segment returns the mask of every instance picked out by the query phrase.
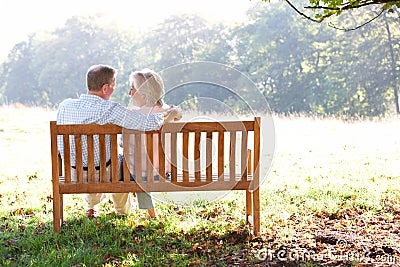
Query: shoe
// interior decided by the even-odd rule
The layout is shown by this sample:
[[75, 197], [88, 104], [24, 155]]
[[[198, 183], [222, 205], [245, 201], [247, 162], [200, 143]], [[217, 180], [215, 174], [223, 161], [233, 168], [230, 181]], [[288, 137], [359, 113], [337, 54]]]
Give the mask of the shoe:
[[88, 209], [87, 212], [87, 218], [89, 219], [93, 219], [96, 215], [96, 211], [93, 209]]

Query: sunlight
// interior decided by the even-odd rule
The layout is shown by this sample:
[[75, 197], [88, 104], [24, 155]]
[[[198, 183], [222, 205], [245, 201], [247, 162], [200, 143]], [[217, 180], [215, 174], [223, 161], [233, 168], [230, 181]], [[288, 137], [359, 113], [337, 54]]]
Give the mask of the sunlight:
[[221, 0], [217, 1], [207, 0], [200, 1], [192, 0], [182, 1], [178, 0], [162, 1], [158, 0], [138, 1], [136, 0], [128, 2], [121, 0], [116, 0], [111, 2], [103, 0], [93, 1], [80, 1], [76, 0], [64, 1], [36, 0], [38, 1], [9, 1], [3, 9], [2, 16], [0, 16], [0, 24], [9, 26], [0, 28], [0, 34], [2, 38], [0, 45], [0, 61], [7, 57], [9, 51], [17, 43], [27, 40], [28, 36], [33, 33], [43, 31], [50, 31], [55, 28], [63, 26], [66, 20], [77, 15], [102, 14], [109, 16], [110, 20], [115, 21], [117, 27], [129, 26], [141, 30], [153, 26], [171, 16], [187, 13], [193, 13], [212, 21], [223, 21], [230, 22], [244, 20], [247, 9], [255, 3], [247, 0], [236, 1], [234, 5], [228, 0]]

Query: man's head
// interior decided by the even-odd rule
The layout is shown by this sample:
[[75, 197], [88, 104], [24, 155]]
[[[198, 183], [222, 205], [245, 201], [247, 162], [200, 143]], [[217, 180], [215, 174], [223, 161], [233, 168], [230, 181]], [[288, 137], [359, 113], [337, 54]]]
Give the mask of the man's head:
[[108, 100], [113, 92], [115, 87], [117, 73], [116, 69], [113, 68], [107, 65], [93, 65], [88, 69], [87, 76], [87, 87], [89, 94], [93, 94], [101, 97], [104, 99]]

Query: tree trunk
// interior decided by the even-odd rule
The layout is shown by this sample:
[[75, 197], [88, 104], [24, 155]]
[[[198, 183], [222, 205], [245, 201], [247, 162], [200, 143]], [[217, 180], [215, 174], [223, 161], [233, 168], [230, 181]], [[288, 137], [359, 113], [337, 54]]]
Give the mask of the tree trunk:
[[393, 50], [392, 39], [390, 30], [386, 14], [386, 12], [385, 11], [384, 16], [386, 27], [388, 38], [388, 43], [390, 51], [391, 59], [392, 77], [394, 84], [393, 82], [395, 109], [396, 107], [396, 114], [400, 115], [399, 100], [398, 95], [397, 80], [396, 72], [395, 59]]

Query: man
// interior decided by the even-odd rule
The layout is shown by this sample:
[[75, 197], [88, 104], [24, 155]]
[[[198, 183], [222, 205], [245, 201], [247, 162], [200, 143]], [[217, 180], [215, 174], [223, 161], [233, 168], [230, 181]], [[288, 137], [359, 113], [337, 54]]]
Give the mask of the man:
[[[117, 72], [114, 68], [106, 65], [94, 65], [89, 68], [87, 74], [87, 94], [82, 94], [79, 99], [67, 99], [60, 103], [57, 114], [57, 124], [115, 124], [130, 129], [145, 131], [156, 130], [160, 129], [164, 122], [164, 119], [173, 109], [160, 113], [149, 115], [138, 112], [134, 110], [129, 110], [118, 103], [109, 100], [112, 94], [115, 89]], [[111, 195], [117, 214], [125, 214], [129, 213], [131, 203], [129, 193], [115, 193]], [[87, 204], [87, 214], [88, 218], [93, 218], [95, 214], [95, 206], [101, 201], [102, 193], [88, 194], [86, 198]], [[72, 177], [76, 179], [76, 173], [73, 166], [76, 166], [75, 147], [73, 140], [70, 140], [71, 152]], [[86, 139], [82, 139], [83, 155], [83, 166], [87, 168], [87, 144]], [[95, 165], [99, 166], [100, 154], [98, 150], [98, 137], [95, 141]], [[110, 144], [109, 136], [106, 140], [107, 144], [106, 158], [111, 159]], [[59, 147], [61, 155], [63, 156], [63, 149], [62, 140], [59, 138]], [[87, 179], [87, 172], [84, 172], [85, 179]], [[95, 175], [99, 176], [99, 170], [97, 170]], [[106, 168], [109, 174], [110, 167]]]

